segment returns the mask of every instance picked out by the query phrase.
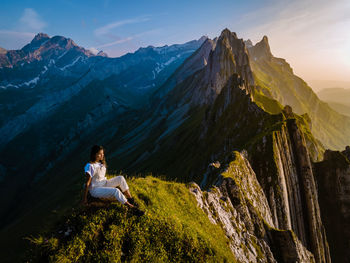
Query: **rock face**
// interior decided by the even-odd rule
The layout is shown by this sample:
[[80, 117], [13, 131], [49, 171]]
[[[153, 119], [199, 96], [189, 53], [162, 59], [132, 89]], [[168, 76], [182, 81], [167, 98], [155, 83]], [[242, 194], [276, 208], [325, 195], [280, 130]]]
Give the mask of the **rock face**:
[[259, 59], [264, 59], [271, 60], [271, 59], [273, 56], [271, 52], [267, 36], [264, 36], [263, 39], [254, 46], [253, 46], [251, 42], [250, 43], [249, 42], [247, 47], [252, 49], [249, 50], [251, 55], [255, 61]]
[[350, 146], [346, 146], [345, 150], [342, 152], [347, 158], [349, 161], [350, 159]]
[[350, 160], [350, 150], [349, 145], [344, 152], [326, 150], [323, 162], [315, 163], [314, 168], [316, 175], [317, 182], [319, 190], [319, 198], [322, 218], [325, 225], [333, 262], [342, 262], [346, 263], [350, 262]]
[[224, 230], [230, 241], [230, 247], [233, 253], [239, 262], [315, 262], [314, 256], [302, 244], [291, 230], [287, 229], [277, 229], [274, 223], [270, 208], [264, 192], [259, 183], [254, 172], [244, 154], [236, 152], [235, 159], [222, 174], [217, 183], [217, 186], [213, 188], [208, 192], [202, 192], [197, 184], [192, 184], [190, 191], [194, 194], [197, 200], [198, 204], [208, 216], [212, 223], [220, 225]]
[[215, 48], [210, 54], [208, 60], [208, 64], [205, 68], [202, 81], [197, 89], [195, 89], [192, 99], [193, 103], [198, 104], [211, 104], [221, 92], [222, 88], [226, 85], [229, 79], [233, 74], [238, 76], [238, 82], [246, 92], [247, 94], [251, 94], [251, 88], [254, 84], [254, 81], [249, 63], [248, 53], [243, 40], [238, 38], [236, 34], [231, 32], [227, 29], [222, 31], [222, 32], [216, 43]]
[[252, 166], [265, 193], [271, 209], [275, 226], [282, 229], [292, 230], [304, 246], [314, 254], [316, 262], [330, 262], [330, 255], [325, 230], [322, 223], [321, 214], [318, 201], [318, 194], [316, 186], [310, 158], [303, 133], [297, 119], [291, 118], [285, 121], [280, 127], [268, 135], [264, 136], [259, 143], [255, 144], [256, 149], [251, 151], [251, 158]]

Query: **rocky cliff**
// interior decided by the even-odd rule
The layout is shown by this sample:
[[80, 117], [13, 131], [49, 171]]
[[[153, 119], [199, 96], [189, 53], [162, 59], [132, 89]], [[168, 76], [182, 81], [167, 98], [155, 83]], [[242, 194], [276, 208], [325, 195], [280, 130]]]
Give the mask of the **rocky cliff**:
[[199, 205], [208, 216], [211, 222], [222, 227], [230, 241], [229, 247], [239, 262], [315, 262], [314, 255], [309, 251], [305, 247], [292, 230], [283, 227], [278, 228], [273, 221], [273, 216], [267, 199], [248, 160], [243, 156], [247, 153], [242, 153], [234, 152], [235, 160], [231, 162], [229, 166], [218, 179], [217, 186], [211, 188], [209, 192], [202, 192], [198, 185], [192, 184], [190, 190], [194, 194]]
[[327, 239], [321, 216], [318, 200], [318, 193], [312, 168], [312, 164], [304, 135], [302, 125], [298, 119], [289, 117], [278, 125], [272, 132], [260, 138], [251, 146], [250, 157], [253, 169], [256, 171], [258, 179], [266, 195], [270, 205], [275, 225], [280, 228], [292, 230], [296, 235], [304, 246], [313, 253], [317, 262], [330, 262], [330, 256]]
[[325, 225], [331, 251], [333, 262], [350, 262], [350, 201], [350, 147], [348, 146], [344, 152], [326, 150], [323, 162], [315, 163], [314, 167], [319, 191], [319, 198], [322, 218]]

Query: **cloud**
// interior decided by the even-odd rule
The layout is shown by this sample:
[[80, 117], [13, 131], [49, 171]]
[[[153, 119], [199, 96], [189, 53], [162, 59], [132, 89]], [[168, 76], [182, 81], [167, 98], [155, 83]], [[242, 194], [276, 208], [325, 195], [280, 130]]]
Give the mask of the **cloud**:
[[152, 30], [146, 31], [141, 33], [130, 36], [125, 38], [119, 39], [118, 40], [107, 43], [93, 47], [89, 48], [89, 50], [95, 50], [103, 48], [112, 46], [123, 43], [130, 41], [136, 38], [150, 34], [159, 32], [161, 30], [159, 29], [154, 29]]
[[132, 36], [130, 37], [129, 37], [115, 41], [108, 43], [95, 47], [96, 48], [102, 48], [111, 46], [123, 43], [131, 40], [135, 38]]
[[40, 17], [34, 9], [30, 8], [25, 8], [22, 16], [19, 21], [20, 27], [38, 32], [39, 31], [40, 31], [47, 26], [47, 23], [40, 18]]
[[124, 20], [116, 21], [105, 25], [101, 27], [94, 30], [94, 34], [97, 36], [105, 35], [109, 33], [112, 29], [123, 26], [123, 25], [130, 24], [138, 23], [143, 22], [150, 20], [150, 18], [148, 17], [142, 16], [144, 17], [140, 17]]

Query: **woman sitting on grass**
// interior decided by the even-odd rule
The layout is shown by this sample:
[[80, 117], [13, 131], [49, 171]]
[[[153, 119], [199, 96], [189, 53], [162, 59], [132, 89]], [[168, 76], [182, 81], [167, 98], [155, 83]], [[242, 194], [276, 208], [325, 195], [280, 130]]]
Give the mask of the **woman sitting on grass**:
[[[131, 208], [135, 214], [143, 216], [144, 212], [138, 209], [136, 204], [130, 193], [129, 188], [124, 177], [122, 176], [117, 176], [110, 179], [107, 179], [105, 175], [106, 173], [106, 163], [104, 154], [104, 150], [102, 146], [94, 145], [91, 150], [90, 158], [90, 162], [87, 163], [84, 169], [85, 173], [87, 176], [86, 186], [83, 199], [83, 204], [86, 205], [87, 203], [87, 196], [88, 190], [92, 197], [110, 200], [116, 200], [126, 205]], [[120, 187], [121, 191], [117, 188], [115, 187]]]

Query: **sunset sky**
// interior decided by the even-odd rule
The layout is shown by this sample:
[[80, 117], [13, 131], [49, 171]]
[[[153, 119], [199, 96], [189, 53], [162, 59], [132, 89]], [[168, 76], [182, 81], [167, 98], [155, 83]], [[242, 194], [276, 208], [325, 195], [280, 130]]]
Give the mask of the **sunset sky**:
[[148, 45], [159, 46], [167, 44], [181, 43], [200, 38], [203, 34], [213, 39], [226, 27], [237, 33], [238, 37], [252, 40], [254, 44], [261, 39], [264, 35], [268, 36], [272, 52], [275, 56], [284, 58], [290, 63], [296, 74], [306, 80], [321, 80], [350, 81], [350, 22], [350, 1], [346, 0], [324, 1], [299, 0], [291, 1], [279, 1], [275, 0], [263, 1], [208, 1], [204, 0], [180, 1], [126, 1], [112, 0], [98, 1], [62, 0], [53, 2], [49, 1], [10, 1], [6, 0], [1, 2], [0, 19], [0, 47], [8, 49], [20, 49], [32, 39], [37, 32], [44, 32], [50, 36], [59, 35], [71, 38], [79, 45], [94, 50], [102, 50], [112, 57], [116, 57]]

